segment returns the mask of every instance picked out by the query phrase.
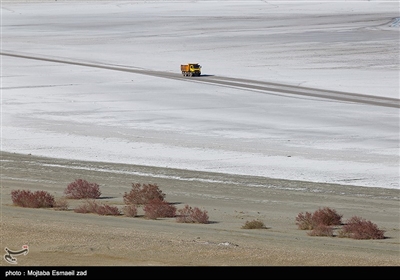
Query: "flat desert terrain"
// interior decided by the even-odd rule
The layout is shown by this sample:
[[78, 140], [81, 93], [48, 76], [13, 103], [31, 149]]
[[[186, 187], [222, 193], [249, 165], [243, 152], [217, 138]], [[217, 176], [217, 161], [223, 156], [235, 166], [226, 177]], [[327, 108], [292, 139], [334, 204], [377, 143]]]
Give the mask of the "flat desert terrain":
[[[20, 266], [217, 266], [396, 266], [400, 265], [399, 252], [399, 203], [398, 190], [270, 179], [247, 176], [241, 176], [119, 164], [84, 162], [2, 153], [3, 172], [14, 179], [2, 179], [2, 246], [19, 251], [23, 245], [29, 245], [29, 254], [16, 257]], [[123, 193], [130, 191], [132, 183], [157, 184], [166, 195], [165, 199], [180, 209], [186, 204], [206, 210], [209, 216], [210, 224], [178, 224], [174, 218], [148, 220], [143, 217], [107, 216], [75, 213], [72, 209], [83, 201], [68, 200], [70, 210], [65, 211], [50, 209], [31, 209], [12, 206], [10, 191], [17, 189], [46, 190], [58, 198], [62, 198], [65, 187], [77, 178], [82, 178], [99, 184], [102, 195], [98, 202], [123, 207]], [[321, 207], [331, 207], [343, 216], [343, 221], [355, 215], [371, 221], [385, 232], [386, 239], [376, 240], [355, 240], [347, 238], [309, 236], [306, 231], [297, 229], [295, 218], [299, 212], [313, 212]], [[241, 229], [245, 222], [256, 219], [263, 221], [266, 229]]]
[[[17, 251], [28, 245], [28, 254], [15, 256], [17, 263], [12, 267], [67, 266], [264, 266], [400, 266], [399, 123], [399, 3], [395, 1], [75, 1], [34, 1], [1, 1], [1, 248]], [[73, 211], [84, 201], [68, 199], [68, 210], [22, 208], [12, 204], [11, 195], [12, 190], [45, 190], [61, 200], [68, 184], [80, 178], [100, 185], [101, 197], [98, 202], [123, 208], [123, 194], [130, 191], [133, 183], [157, 184], [167, 200], [179, 209], [187, 205], [208, 211], [210, 224], [182, 224], [171, 218], [147, 220], [140, 209], [137, 217], [80, 214]], [[370, 221], [384, 231], [385, 240], [357, 240], [337, 237], [340, 226], [334, 229], [334, 237], [317, 237], [297, 228], [295, 219], [299, 213], [312, 212], [324, 207], [330, 207], [342, 215], [343, 223], [355, 215]], [[202, 64], [202, 76], [189, 78], [181, 76], [180, 65], [191, 61]], [[262, 229], [242, 229], [245, 222], [260, 219], [266, 226]], [[2, 256], [1, 266], [10, 266]]]

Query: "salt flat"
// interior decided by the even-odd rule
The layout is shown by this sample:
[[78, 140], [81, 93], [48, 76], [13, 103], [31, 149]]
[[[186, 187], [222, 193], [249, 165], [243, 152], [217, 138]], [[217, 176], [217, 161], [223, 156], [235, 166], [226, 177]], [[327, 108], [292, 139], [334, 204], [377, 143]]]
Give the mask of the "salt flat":
[[[256, 91], [186, 80], [40, 60], [42, 58], [123, 67], [145, 71], [158, 71], [179, 75], [179, 64], [198, 61], [203, 67], [204, 80], [208, 77], [228, 77], [399, 99], [399, 3], [395, 1], [322, 2], [248, 1], [84, 1], [10, 1], [2, 1], [1, 91], [2, 109], [2, 151], [70, 159], [124, 163], [277, 178], [399, 189], [399, 108], [380, 106], [274, 92]], [[24, 55], [30, 59], [5, 54]]]

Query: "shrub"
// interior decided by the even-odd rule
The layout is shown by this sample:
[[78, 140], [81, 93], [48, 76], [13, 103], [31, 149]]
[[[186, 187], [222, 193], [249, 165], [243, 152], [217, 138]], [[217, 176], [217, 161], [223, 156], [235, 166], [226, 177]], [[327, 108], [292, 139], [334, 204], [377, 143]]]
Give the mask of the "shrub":
[[333, 235], [333, 230], [331, 226], [326, 225], [322, 224], [319, 224], [315, 226], [312, 231], [308, 233], [308, 235], [313, 236], [327, 236], [332, 237]]
[[99, 205], [96, 209], [96, 213], [100, 215], [109, 215], [116, 216], [121, 215], [121, 213], [117, 206], [112, 206], [105, 204], [101, 204], [103, 205]]
[[198, 208], [197, 207], [193, 208], [188, 205], [185, 205], [183, 209], [179, 209], [178, 211], [179, 215], [175, 218], [177, 222], [186, 223], [200, 223], [205, 224], [209, 223], [209, 219], [207, 211], [203, 211]]
[[302, 230], [312, 230], [314, 226], [313, 225], [312, 215], [310, 212], [306, 212], [304, 215], [302, 211], [301, 213], [298, 214], [297, 218], [296, 216], [296, 225], [298, 225], [298, 228]]
[[98, 206], [98, 204], [93, 200], [86, 200], [85, 203], [84, 203], [80, 205], [74, 209], [74, 212], [79, 213], [96, 213], [96, 209]]
[[337, 225], [341, 225], [342, 223], [341, 218], [342, 220], [342, 215], [339, 215], [336, 211], [336, 210], [326, 207], [317, 210], [313, 213], [312, 217], [312, 221], [313, 219], [315, 225], [323, 225], [328, 226]]
[[11, 192], [11, 197], [14, 204], [15, 205], [23, 207], [34, 208], [45, 208], [52, 207], [55, 205], [55, 201], [54, 196], [53, 196], [49, 193], [45, 191], [38, 191], [32, 192], [28, 190], [15, 190]]
[[95, 213], [101, 215], [119, 215], [121, 214], [118, 208], [117, 207], [103, 204], [99, 204], [94, 200], [85, 200], [87, 201], [83, 204], [74, 209], [74, 212], [79, 213]]
[[58, 210], [68, 210], [69, 205], [68, 201], [64, 198], [58, 198], [60, 199], [56, 199], [55, 203], [54, 208]]
[[152, 200], [151, 200], [145, 205], [143, 209], [145, 213], [145, 217], [146, 217], [150, 219], [154, 219], [166, 217], [175, 217], [176, 211], [176, 207], [172, 205], [171, 205], [167, 202], [157, 198]]
[[133, 217], [137, 216], [137, 209], [136, 205], [132, 204], [124, 206], [123, 211], [125, 216], [129, 217]]
[[265, 228], [265, 224], [261, 221], [257, 220], [254, 220], [250, 221], [246, 221], [244, 225], [240, 228], [245, 229], [260, 229]]
[[341, 237], [347, 237], [355, 239], [385, 239], [384, 231], [379, 229], [376, 224], [372, 223], [372, 222], [357, 216], [352, 216], [342, 228], [338, 235]]
[[302, 230], [312, 230], [316, 227], [320, 225], [330, 226], [335, 225], [339, 225], [343, 224], [341, 223], [342, 215], [337, 214], [336, 210], [326, 207], [317, 210], [313, 213], [307, 212], [304, 215], [302, 211], [296, 218], [296, 225], [298, 225], [298, 228]]
[[123, 197], [125, 205], [134, 204], [139, 205], [143, 205], [147, 204], [150, 200], [157, 199], [163, 201], [165, 196], [163, 193], [156, 184], [145, 184], [141, 185], [140, 183], [133, 183], [132, 188], [130, 192], [125, 192]]
[[88, 199], [86, 198], [96, 199], [100, 197], [101, 196], [101, 192], [99, 190], [99, 185], [95, 183], [90, 183], [87, 181], [82, 179], [78, 179], [68, 185], [64, 192], [68, 198], [79, 199]]

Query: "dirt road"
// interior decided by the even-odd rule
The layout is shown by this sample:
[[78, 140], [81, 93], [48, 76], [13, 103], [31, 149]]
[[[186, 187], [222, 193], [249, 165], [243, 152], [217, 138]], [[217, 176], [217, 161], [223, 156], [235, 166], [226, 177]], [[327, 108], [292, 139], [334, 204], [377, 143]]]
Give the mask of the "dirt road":
[[396, 108], [400, 108], [400, 101], [396, 98], [391, 98], [379, 96], [357, 94], [337, 91], [305, 87], [287, 85], [279, 83], [275, 83], [246, 79], [242, 79], [209, 75], [205, 75], [195, 78], [183, 78], [180, 74], [136, 68], [131, 66], [113, 65], [106, 64], [99, 62], [95, 63], [69, 59], [65, 58], [52, 58], [43, 56], [9, 53], [11, 52], [0, 52], [0, 55], [16, 57], [19, 58], [45, 61], [64, 64], [70, 64], [78, 66], [91, 67], [105, 69], [115, 71], [120, 71], [165, 78], [177, 80], [186, 80], [192, 82], [196, 82], [228, 87], [257, 91], [263, 93], [276, 93], [288, 95], [296, 95], [331, 99], [333, 100], [353, 102], [357, 103]]

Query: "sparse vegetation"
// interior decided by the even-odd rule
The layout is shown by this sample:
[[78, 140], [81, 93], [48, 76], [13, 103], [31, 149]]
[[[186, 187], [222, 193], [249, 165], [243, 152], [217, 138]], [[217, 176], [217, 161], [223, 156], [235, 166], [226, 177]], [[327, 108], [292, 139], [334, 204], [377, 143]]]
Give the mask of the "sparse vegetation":
[[176, 218], [176, 221], [182, 223], [198, 223], [205, 224], [209, 223], [209, 219], [208, 212], [205, 210], [203, 211], [197, 207], [192, 208], [188, 205], [185, 205], [183, 209], [181, 209], [177, 210], [178, 214]]
[[147, 184], [133, 183], [132, 188], [130, 192], [125, 192], [123, 196], [124, 203], [127, 205], [133, 204], [138, 205], [144, 205], [148, 203], [150, 201], [154, 199], [158, 199], [162, 201], [164, 201], [165, 194], [162, 192], [156, 184]]
[[78, 199], [96, 199], [100, 197], [101, 193], [99, 189], [99, 185], [96, 183], [91, 183], [85, 180], [81, 179], [76, 179], [76, 180], [68, 185], [64, 192], [66, 194], [67, 198]]
[[152, 200], [151, 200], [145, 205], [143, 209], [145, 213], [145, 217], [149, 219], [153, 219], [169, 217], [175, 217], [176, 211], [177, 210], [175, 206], [171, 205], [167, 202], [157, 198]]
[[348, 220], [339, 232], [339, 237], [346, 237], [356, 239], [385, 239], [384, 231], [379, 229], [377, 225], [363, 218], [357, 216], [353, 216]]
[[332, 209], [328, 207], [324, 207], [317, 210], [313, 213], [312, 218], [313, 221], [315, 225], [323, 225], [328, 226], [341, 225], [342, 223], [342, 219], [343, 215], [339, 215], [336, 211], [335, 209]]
[[[182, 223], [200, 223], [205, 224], [209, 223], [209, 219], [208, 212], [197, 207], [192, 207], [186, 204], [183, 209], [179, 209], [164, 200], [165, 195], [156, 184], [144, 184], [134, 183], [129, 193], [125, 192], [123, 198], [125, 205], [123, 209], [123, 214], [128, 217], [137, 217], [137, 206], [143, 204], [144, 216], [149, 219], [176, 217], [176, 221]], [[97, 203], [94, 199], [100, 197], [99, 184], [92, 183], [79, 179], [68, 185], [64, 192], [70, 198], [86, 198], [86, 202], [75, 208], [73, 212], [80, 213], [95, 213], [99, 215], [121, 215], [121, 211], [115, 206]], [[342, 215], [339, 215], [335, 210], [328, 207], [317, 209], [314, 213], [308, 212], [300, 212], [296, 218], [296, 224], [300, 230], [311, 230], [307, 235], [314, 236], [326, 236], [330, 237], [334, 236], [333, 231], [333, 226], [342, 225]], [[15, 190], [11, 192], [11, 197], [14, 205], [32, 208], [52, 208], [60, 210], [68, 210], [68, 203], [65, 198], [55, 199], [53, 195], [45, 191]], [[338, 237], [346, 237], [356, 239], [385, 239], [384, 231], [378, 228], [377, 225], [358, 216], [352, 216], [342, 227], [339, 231]], [[258, 229], [265, 228], [265, 224], [259, 220], [253, 220], [251, 221], [246, 221], [241, 229]]]
[[42, 190], [31, 192], [33, 191], [27, 190], [15, 190], [11, 192], [11, 197], [14, 204], [15, 205], [23, 207], [32, 208], [49, 208], [54, 207], [55, 203], [55, 199], [54, 196], [47, 192]]
[[265, 228], [265, 224], [262, 221], [258, 220], [254, 220], [250, 221], [246, 221], [244, 225], [240, 228], [245, 229], [261, 229]]
[[57, 210], [68, 210], [69, 206], [68, 200], [63, 197], [61, 198], [59, 198], [55, 200], [55, 203], [54, 208]]
[[342, 221], [341, 220], [343, 215], [339, 215], [335, 210], [328, 207], [324, 207], [317, 210], [313, 213], [307, 212], [303, 213], [303, 212], [299, 213], [296, 219], [296, 223], [299, 229], [304, 230], [312, 230], [317, 227], [321, 229], [320, 225], [329, 226], [337, 225], [341, 225]]
[[384, 239], [384, 231], [379, 229], [377, 225], [358, 216], [354, 216], [347, 221], [344, 225], [342, 223], [342, 215], [340, 215], [333, 209], [326, 207], [316, 211], [313, 213], [308, 212], [304, 213], [300, 212], [296, 218], [296, 223], [299, 229], [306, 230], [311, 230], [307, 235], [314, 236], [327, 236], [331, 237], [334, 236], [333, 231], [333, 226], [335, 226], [343, 225], [337, 236], [342, 237], [346, 237], [356, 239]]
[[321, 224], [316, 225], [308, 234], [308, 235], [313, 236], [322, 236], [333, 237], [333, 231], [332, 226], [325, 225], [321, 223]]
[[92, 199], [88, 199], [82, 204], [76, 208], [75, 207], [74, 212], [79, 213], [95, 213], [99, 215], [112, 215], [114, 216], [121, 215], [120, 211], [117, 207], [104, 204], [100, 204], [96, 202], [96, 201]]
[[[123, 209], [123, 214], [128, 217], [136, 217], [138, 212], [137, 206], [143, 204], [144, 216], [149, 219], [176, 217], [176, 221], [180, 223], [197, 223], [206, 224], [210, 222], [207, 210], [201, 210], [197, 207], [193, 207], [186, 205], [181, 209], [177, 210], [177, 208], [164, 200], [165, 194], [161, 191], [157, 185], [136, 183], [132, 185], [132, 190], [124, 194], [123, 198], [125, 205]], [[308, 212], [300, 212], [296, 218], [296, 224], [300, 230], [310, 230], [307, 235], [314, 236], [324, 236], [333, 237], [334, 226], [342, 226], [338, 232], [338, 237], [346, 237], [356, 239], [385, 239], [384, 231], [379, 229], [377, 225], [358, 216], [352, 216], [343, 226], [342, 221], [343, 216], [338, 214], [335, 210], [328, 207], [317, 209], [314, 213]], [[65, 192], [69, 197], [77, 198], [94, 197], [92, 198], [86, 198], [85, 202], [74, 209], [75, 213], [94, 213], [100, 215], [108, 215], [117, 216], [122, 214], [118, 207], [99, 203], [94, 199], [100, 197], [99, 185], [79, 179], [74, 182], [69, 184]], [[53, 208], [59, 210], [68, 210], [68, 200], [64, 197], [56, 200], [53, 195], [45, 191], [13, 190], [11, 196], [14, 205], [32, 208]], [[266, 228], [264, 222], [256, 220], [246, 221], [241, 229], [259, 229]]]
[[129, 205], [125, 205], [123, 209], [123, 212], [125, 216], [130, 217], [136, 217], [137, 215], [137, 208], [135, 204], [131, 204]]
[[296, 224], [300, 230], [312, 230], [314, 226], [313, 224], [312, 215], [310, 212], [304, 212], [306, 213], [300, 212], [296, 218]]

